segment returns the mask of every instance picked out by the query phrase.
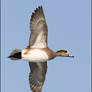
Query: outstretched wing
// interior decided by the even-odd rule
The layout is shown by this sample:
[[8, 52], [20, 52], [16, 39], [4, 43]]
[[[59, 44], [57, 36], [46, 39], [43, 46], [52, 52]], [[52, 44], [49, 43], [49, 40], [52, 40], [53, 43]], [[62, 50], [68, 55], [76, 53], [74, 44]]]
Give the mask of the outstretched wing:
[[36, 9], [34, 13], [32, 13], [32, 14], [30, 22], [31, 33], [29, 41], [29, 47], [32, 48], [46, 48], [47, 46], [47, 32], [48, 34], [47, 30], [48, 31], [46, 22], [43, 10], [42, 6], [37, 8]]
[[45, 79], [45, 77], [47, 70], [47, 62], [39, 62], [37, 63], [29, 62], [29, 66], [31, 71], [29, 77], [30, 89], [31, 87], [32, 92], [41, 92]]
[[[45, 18], [42, 7], [38, 7], [32, 15], [30, 23], [31, 31], [30, 39], [29, 40], [29, 44], [28, 48], [46, 48], [47, 46], [47, 27], [46, 23]], [[29, 62], [30, 72], [29, 79], [30, 87], [32, 91], [33, 92], [41, 92], [45, 79], [46, 74], [47, 70], [47, 62]]]

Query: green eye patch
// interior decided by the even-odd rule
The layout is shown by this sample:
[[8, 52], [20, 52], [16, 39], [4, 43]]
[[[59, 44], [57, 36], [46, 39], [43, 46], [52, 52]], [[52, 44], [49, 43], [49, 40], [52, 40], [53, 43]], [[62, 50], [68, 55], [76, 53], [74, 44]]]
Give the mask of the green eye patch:
[[63, 52], [67, 53], [67, 50], [60, 50], [58, 51], [56, 52]]

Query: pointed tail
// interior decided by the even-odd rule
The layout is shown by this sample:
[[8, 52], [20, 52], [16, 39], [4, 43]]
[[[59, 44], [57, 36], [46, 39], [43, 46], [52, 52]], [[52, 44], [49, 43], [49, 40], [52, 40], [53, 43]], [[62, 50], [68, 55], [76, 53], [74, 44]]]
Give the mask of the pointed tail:
[[10, 56], [7, 57], [10, 58], [12, 60], [17, 60], [21, 59], [21, 50], [16, 49], [12, 51], [10, 55]]

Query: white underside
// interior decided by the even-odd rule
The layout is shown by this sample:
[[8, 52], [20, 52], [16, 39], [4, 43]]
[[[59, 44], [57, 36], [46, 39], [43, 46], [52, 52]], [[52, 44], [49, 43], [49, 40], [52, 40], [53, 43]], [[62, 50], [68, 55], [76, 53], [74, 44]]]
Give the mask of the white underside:
[[23, 54], [27, 51], [26, 50], [22, 50], [22, 59], [30, 62], [46, 62], [48, 59], [48, 55], [43, 51], [36, 49], [32, 50], [30, 50], [28, 54]]

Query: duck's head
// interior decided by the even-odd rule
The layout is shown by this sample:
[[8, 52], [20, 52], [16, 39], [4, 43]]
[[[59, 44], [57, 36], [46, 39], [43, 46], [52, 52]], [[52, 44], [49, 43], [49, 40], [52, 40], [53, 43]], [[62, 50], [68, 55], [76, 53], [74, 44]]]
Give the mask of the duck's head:
[[74, 56], [70, 55], [70, 53], [66, 50], [60, 50], [56, 52], [56, 56], [66, 57], [70, 57], [74, 58]]

